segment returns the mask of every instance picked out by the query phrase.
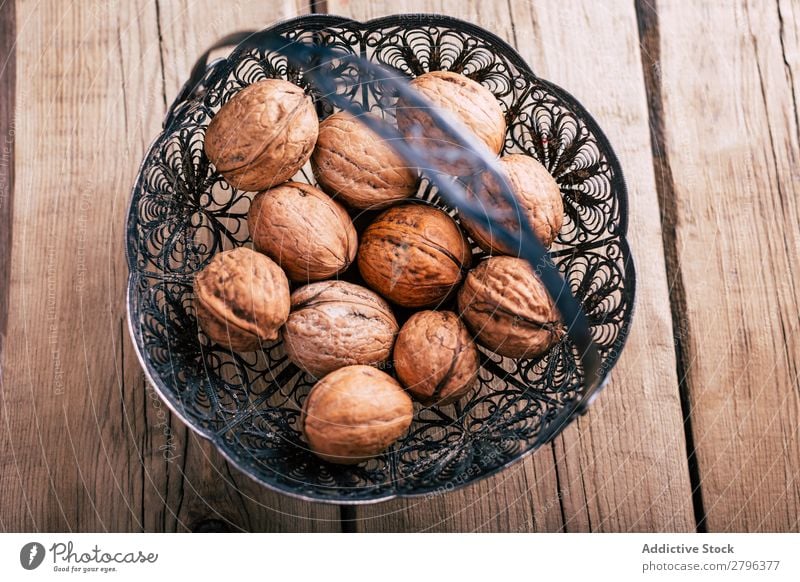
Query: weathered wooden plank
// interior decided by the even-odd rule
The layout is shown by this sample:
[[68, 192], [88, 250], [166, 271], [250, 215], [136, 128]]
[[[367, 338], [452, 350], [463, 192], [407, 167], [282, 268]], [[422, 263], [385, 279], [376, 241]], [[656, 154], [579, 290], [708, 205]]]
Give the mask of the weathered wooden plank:
[[[110, 183], [97, 166], [97, 159], [109, 152], [98, 147], [105, 121], [100, 100], [114, 83], [106, 73], [107, 63], [96, 57], [87, 61], [78, 49], [81, 38], [88, 53], [110, 44], [109, 34], [85, 34], [95, 23], [93, 13], [67, 10], [51, 4], [37, 7], [30, 3], [18, 4], [20, 23], [17, 55], [20, 66], [16, 138], [16, 176], [8, 338], [4, 359], [3, 399], [8, 445], [2, 452], [3, 499], [9, 499], [6, 528], [46, 530], [134, 528], [124, 495], [114, 488], [118, 457], [104, 457], [108, 425], [95, 417], [99, 407], [103, 414], [115, 389], [109, 351], [98, 344], [101, 338], [107, 343], [109, 321], [105, 317], [108, 243], [111, 239], [107, 220], [98, 220]], [[92, 316], [99, 329], [96, 333], [81, 333], [87, 316]], [[77, 280], [91, 272], [98, 284], [85, 287]], [[104, 491], [105, 519], [101, 519], [95, 502]], [[89, 244], [86, 235], [91, 227], [93, 241], [104, 241], [102, 247]]]
[[[4, 394], [5, 386], [3, 378], [3, 355], [7, 341], [7, 327], [9, 308], [9, 291], [11, 276], [10, 252], [12, 237], [12, 229], [14, 178], [15, 127], [14, 112], [16, 96], [16, 13], [14, 1], [0, 4], [0, 394]], [[6, 491], [4, 487], [0, 491], [0, 531], [7, 531], [5, 516], [10, 509], [11, 498], [6, 502]], [[8, 450], [9, 444], [5, 421], [4, 407], [0, 405], [0, 446], [4, 450]]]
[[636, 260], [639, 282], [636, 317], [625, 352], [613, 374], [610, 387], [588, 414], [553, 444], [498, 476], [456, 493], [445, 494], [421, 501], [395, 502], [357, 510], [357, 527], [364, 530], [621, 531], [694, 530], [694, 524], [677, 379], [669, 305], [648, 129], [648, 113], [640, 60], [635, 12], [632, 5], [583, 2], [553, 4], [520, 2], [492, 3], [443, 1], [354, 3], [343, 0], [328, 0], [329, 11], [361, 19], [397, 12], [439, 12], [473, 21], [515, 44], [537, 73], [565, 87], [578, 97], [596, 117], [618, 152], [630, 187], [630, 241]]
[[[650, 156], [647, 108], [642, 73], [635, 12], [632, 4], [583, 2], [557, 6], [551, 3], [538, 4], [526, 19], [524, 9], [528, 3], [512, 3], [516, 39], [535, 39], [518, 47], [536, 72], [566, 88], [585, 104], [605, 130], [620, 159], [629, 187], [629, 224], [628, 235], [637, 268], [637, 300], [636, 313], [627, 346], [594, 419], [590, 415], [580, 421], [579, 436], [566, 434], [563, 443], [567, 451], [579, 444], [582, 454], [565, 457], [567, 472], [581, 477], [563, 481], [584, 484], [591, 530], [630, 531], [681, 531], [694, 529], [681, 411], [675, 371], [675, 360], [656, 192]], [[572, 508], [567, 500], [567, 514], [581, 507], [580, 498]]]
[[683, 284], [683, 314], [681, 346], [707, 528], [711, 531], [796, 531], [800, 517], [800, 441], [797, 428], [800, 417], [800, 329], [798, 284], [800, 268], [800, 149], [798, 141], [798, 11], [796, 3], [781, 0], [771, 3], [739, 1], [697, 4], [694, 17], [686, 18], [685, 6], [671, 0], [646, 4], [658, 17], [658, 83], [650, 88], [662, 100], [663, 126], [660, 138], [668, 171], [665, 196], [671, 199], [665, 219], [672, 225], [672, 277]]
[[277, 7], [206, 6], [163, 1], [98, 3], [20, 2], [17, 6], [19, 23], [16, 134], [16, 172], [7, 338], [13, 338], [4, 345], [2, 397], [4, 445], [0, 453], [3, 529], [51, 531], [229, 529], [279, 530], [338, 529], [338, 510], [293, 502], [265, 491], [229, 469], [219, 454], [175, 420], [145, 385], [125, 328], [125, 286], [127, 274], [123, 251], [123, 224], [129, 190], [147, 145], [160, 127], [167, 99], [177, 91], [178, 79], [187, 77], [189, 60], [218, 34], [296, 13], [293, 2]]

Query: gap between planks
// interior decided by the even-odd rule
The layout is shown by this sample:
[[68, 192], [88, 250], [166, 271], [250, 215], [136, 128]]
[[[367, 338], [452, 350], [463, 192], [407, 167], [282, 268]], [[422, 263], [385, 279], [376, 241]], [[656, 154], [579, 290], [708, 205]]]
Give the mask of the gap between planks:
[[658, 10], [654, 0], [635, 0], [635, 6], [641, 50], [640, 52], [645, 83], [651, 139], [652, 157], [658, 199], [672, 322], [673, 327], [677, 377], [685, 437], [687, 461], [692, 492], [692, 501], [697, 532], [707, 532], [706, 520], [699, 469], [695, 452], [687, 369], [683, 348], [688, 343], [691, 331], [688, 319], [682, 316], [687, 312], [686, 293], [679, 258], [675, 226], [677, 213], [675, 185], [666, 147], [664, 129], [663, 93], [660, 72], [660, 34]]
[[315, 14], [324, 14], [328, 12], [327, 0], [309, 0], [309, 7], [310, 13]]
[[14, 151], [16, 75], [16, 25], [15, 2], [11, 0], [0, 1], [0, 390], [3, 390], [3, 357], [7, 334], [11, 272], [11, 255], [14, 187]]

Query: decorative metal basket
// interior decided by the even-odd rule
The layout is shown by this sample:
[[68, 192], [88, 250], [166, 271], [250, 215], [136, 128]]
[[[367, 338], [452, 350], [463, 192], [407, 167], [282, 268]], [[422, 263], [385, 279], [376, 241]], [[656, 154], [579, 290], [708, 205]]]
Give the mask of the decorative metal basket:
[[[240, 48], [200, 70], [201, 83], [189, 82], [169, 111], [162, 131], [147, 153], [134, 186], [127, 221], [129, 326], [145, 375], [176, 415], [201, 435], [211, 440], [235, 466], [270, 489], [310, 500], [348, 504], [370, 502], [448, 491], [493, 474], [525, 456], [585, 410], [582, 361], [569, 335], [542, 357], [513, 361], [482, 349], [479, 388], [455, 406], [418, 408], [410, 432], [381, 456], [358, 466], [338, 466], [321, 461], [306, 448], [297, 425], [303, 401], [314, 382], [287, 360], [280, 340], [254, 353], [236, 353], [213, 343], [198, 329], [193, 306], [192, 276], [218, 252], [249, 242], [246, 217], [251, 195], [232, 189], [212, 168], [203, 151], [204, 132], [214, 113], [242, 87], [269, 77], [285, 78], [305, 87], [314, 96], [321, 119], [334, 110], [286, 59], [276, 53]], [[287, 38], [324, 43], [396, 69], [411, 77], [437, 68], [461, 72], [489, 88], [506, 109], [508, 125], [504, 153], [524, 152], [543, 163], [560, 184], [565, 208], [564, 225], [550, 255], [583, 308], [601, 358], [600, 374], [604, 379], [620, 355], [629, 328], [634, 300], [634, 269], [626, 239], [627, 217], [626, 188], [617, 158], [596, 122], [571, 95], [537, 77], [511, 47], [494, 35], [471, 24], [444, 16], [410, 15], [388, 17], [361, 23], [339, 17], [316, 15], [285, 21], [269, 29]], [[366, 91], [354, 84], [349, 97], [384, 117], [393, 111], [378, 107]], [[429, 182], [423, 179], [417, 197], [447, 209]], [[543, 428], [559, 414], [564, 420], [543, 439]], [[303, 179], [314, 184], [313, 175], [304, 169]]]

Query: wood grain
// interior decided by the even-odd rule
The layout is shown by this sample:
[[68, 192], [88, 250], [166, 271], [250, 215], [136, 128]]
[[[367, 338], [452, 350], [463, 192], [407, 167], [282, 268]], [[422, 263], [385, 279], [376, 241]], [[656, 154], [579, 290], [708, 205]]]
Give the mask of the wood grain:
[[660, 1], [646, 4], [658, 14], [659, 88], [663, 111], [662, 153], [669, 167], [666, 186], [674, 197], [665, 219], [674, 231], [670, 263], [674, 279], [682, 281], [681, 357], [689, 399], [705, 520], [709, 531], [797, 531], [800, 514], [800, 440], [797, 435], [800, 418], [800, 316], [800, 229], [800, 156], [798, 120], [799, 14], [797, 4], [789, 1], [704, 3], [690, 19], [679, 1]]
[[302, 6], [291, 3], [243, 7], [197, 2], [19, 2], [19, 26], [16, 133], [16, 175], [7, 336], [15, 339], [4, 346], [2, 400], [4, 445], [0, 451], [0, 498], [3, 529], [15, 531], [339, 530], [338, 509], [296, 502], [264, 490], [231, 469], [214, 449], [174, 419], [144, 382], [125, 327], [125, 289], [127, 274], [123, 251], [123, 220], [131, 185], [147, 145], [158, 132], [168, 98], [175, 94], [193, 59], [207, 43], [224, 33], [295, 14]]
[[435, 12], [456, 15], [485, 27], [513, 44], [538, 74], [565, 87], [586, 105], [607, 133], [620, 158], [630, 187], [630, 238], [638, 273], [637, 307], [630, 339], [608, 388], [589, 413], [549, 446], [498, 476], [455, 493], [444, 494], [422, 501], [399, 501], [358, 510], [356, 525], [364, 530], [527, 531], [691, 531], [695, 529], [688, 472], [654, 176], [650, 154], [647, 104], [640, 61], [636, 15], [631, 4], [574, 2], [557, 4], [520, 2], [496, 3], [441, 1], [359, 3], [329, 0], [329, 11], [361, 19], [397, 12]]

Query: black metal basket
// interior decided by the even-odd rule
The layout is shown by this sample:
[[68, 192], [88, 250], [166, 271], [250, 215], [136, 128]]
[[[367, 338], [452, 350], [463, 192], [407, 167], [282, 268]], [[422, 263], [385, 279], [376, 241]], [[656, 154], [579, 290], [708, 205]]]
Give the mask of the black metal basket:
[[[242, 48], [206, 67], [200, 83], [188, 85], [170, 109], [163, 130], [146, 155], [133, 190], [126, 227], [129, 270], [128, 307], [130, 331], [147, 378], [178, 417], [217, 446], [234, 465], [269, 488], [309, 500], [340, 503], [362, 503], [452, 490], [501, 470], [537, 448], [541, 428], [579, 399], [583, 381], [579, 356], [569, 336], [540, 358], [513, 361], [483, 350], [478, 389], [455, 406], [418, 408], [410, 432], [380, 457], [357, 466], [338, 466], [321, 461], [306, 448], [298, 428], [299, 413], [313, 381], [287, 360], [280, 340], [257, 352], [241, 354], [210, 342], [197, 326], [193, 306], [192, 275], [220, 251], [249, 242], [246, 219], [250, 195], [231, 188], [212, 168], [203, 151], [204, 130], [216, 111], [241, 88], [264, 78], [279, 77], [306, 86], [302, 73], [277, 54]], [[290, 39], [320, 42], [386, 65], [412, 76], [440, 68], [461, 72], [488, 87], [506, 109], [508, 125], [504, 153], [522, 152], [534, 156], [550, 170], [562, 189], [566, 221], [550, 254], [587, 316], [601, 359], [601, 375], [605, 377], [620, 356], [632, 316], [635, 277], [627, 240], [627, 194], [619, 162], [596, 122], [570, 94], [535, 76], [518, 54], [502, 40], [473, 24], [434, 14], [393, 16], [361, 23], [339, 17], [312, 15], [280, 23], [270, 29]], [[378, 114], [388, 116], [361, 87], [353, 86], [350, 97]], [[447, 209], [424, 179], [417, 197]], [[312, 87], [305, 87], [314, 95], [322, 118], [333, 110]], [[566, 411], [569, 421], [585, 409], [583, 404]], [[303, 170], [303, 179], [314, 184], [312, 173]]]

